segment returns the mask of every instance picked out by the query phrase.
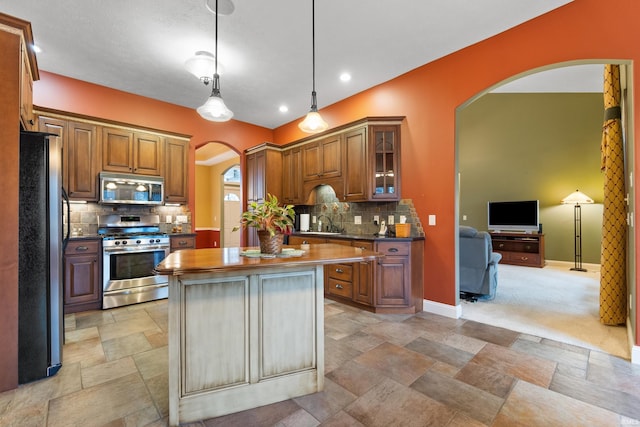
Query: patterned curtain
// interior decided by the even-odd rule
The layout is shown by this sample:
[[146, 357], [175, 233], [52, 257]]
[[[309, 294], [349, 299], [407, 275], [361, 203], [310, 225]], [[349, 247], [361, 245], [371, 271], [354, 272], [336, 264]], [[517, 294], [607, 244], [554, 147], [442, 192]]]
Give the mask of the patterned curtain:
[[627, 311], [626, 266], [626, 232], [627, 228], [626, 217], [624, 155], [622, 132], [620, 101], [621, 97], [619, 65], [607, 64], [604, 70], [604, 103], [605, 109], [603, 131], [601, 146], [601, 169], [604, 173], [604, 200], [602, 234], [600, 292], [600, 322], [607, 325], [617, 325], [626, 323]]

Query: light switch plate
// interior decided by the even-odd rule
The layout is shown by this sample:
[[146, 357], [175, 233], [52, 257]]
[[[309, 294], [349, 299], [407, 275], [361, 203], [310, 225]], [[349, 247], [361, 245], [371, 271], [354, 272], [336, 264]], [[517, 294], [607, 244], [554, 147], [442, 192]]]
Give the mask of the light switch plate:
[[379, 215], [374, 215], [373, 218], [374, 223], [377, 224], [378, 224], [380, 220], [379, 219]]
[[165, 220], [166, 223], [169, 224], [172, 222], [172, 216], [170, 215], [166, 215]]
[[182, 223], [186, 223], [187, 221], [187, 216], [185, 215], [177, 215], [176, 218], [177, 222]]
[[436, 224], [436, 215], [429, 215], [428, 218], [428, 222], [429, 226], [435, 226]]
[[388, 218], [388, 225], [394, 225], [395, 223], [395, 219], [394, 215], [389, 215]]
[[362, 224], [362, 217], [360, 216], [354, 216], [354, 222], [357, 226], [358, 225]]

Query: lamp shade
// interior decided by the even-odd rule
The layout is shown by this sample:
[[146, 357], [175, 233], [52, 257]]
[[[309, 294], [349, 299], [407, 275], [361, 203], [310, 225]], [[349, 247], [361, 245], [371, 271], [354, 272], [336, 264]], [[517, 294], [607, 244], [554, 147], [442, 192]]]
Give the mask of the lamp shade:
[[592, 204], [595, 202], [589, 197], [583, 193], [578, 190], [570, 194], [562, 200], [562, 204], [578, 204], [576, 205], [585, 204]]
[[306, 133], [318, 133], [324, 131], [329, 128], [327, 122], [325, 122], [317, 111], [311, 110], [306, 116], [304, 120], [298, 124], [299, 128]]
[[229, 109], [228, 109], [220, 95], [211, 93], [212, 94], [203, 105], [197, 108], [197, 112], [206, 120], [218, 122], [222, 122], [230, 120], [233, 116], [233, 112]]
[[189, 72], [207, 84], [211, 79], [215, 71], [215, 59], [214, 55], [206, 51], [197, 51], [194, 56], [190, 57], [184, 64], [188, 72]]

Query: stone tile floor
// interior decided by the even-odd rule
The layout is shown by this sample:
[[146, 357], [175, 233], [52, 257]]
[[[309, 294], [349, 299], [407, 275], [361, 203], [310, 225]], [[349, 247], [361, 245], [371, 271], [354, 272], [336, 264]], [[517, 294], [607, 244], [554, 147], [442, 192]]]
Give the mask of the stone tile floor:
[[[640, 367], [607, 354], [461, 319], [451, 319], [423, 312], [415, 315], [377, 315], [328, 301], [325, 305], [325, 388], [322, 392], [238, 413], [194, 423], [188, 426], [291, 426], [466, 426], [617, 426], [640, 425]], [[108, 310], [79, 313], [65, 316], [66, 340], [61, 371], [56, 376], [21, 386], [17, 389], [0, 394], [0, 426], [101, 426], [118, 427], [141, 426], [166, 426], [168, 413], [167, 336], [167, 300]]]

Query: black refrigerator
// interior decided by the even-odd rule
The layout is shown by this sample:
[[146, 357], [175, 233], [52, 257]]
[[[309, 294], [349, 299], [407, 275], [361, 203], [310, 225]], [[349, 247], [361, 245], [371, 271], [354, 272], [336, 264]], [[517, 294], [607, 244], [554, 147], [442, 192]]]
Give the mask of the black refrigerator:
[[63, 239], [62, 206], [63, 197], [62, 180], [62, 149], [60, 139], [50, 134], [34, 132], [21, 132], [20, 143], [19, 221], [19, 276], [18, 381], [22, 384], [54, 375], [62, 366], [62, 348], [64, 332], [63, 321]]

